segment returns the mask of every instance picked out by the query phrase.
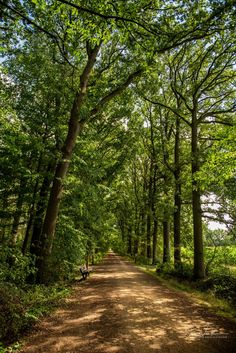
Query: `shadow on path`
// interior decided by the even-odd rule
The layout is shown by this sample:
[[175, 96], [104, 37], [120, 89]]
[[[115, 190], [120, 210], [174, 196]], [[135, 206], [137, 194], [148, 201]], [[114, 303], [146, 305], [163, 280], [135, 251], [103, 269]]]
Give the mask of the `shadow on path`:
[[141, 271], [131, 264], [113, 253], [109, 253], [101, 265], [97, 266], [94, 273], [89, 280], [82, 283], [75, 287], [74, 293], [65, 306], [59, 310], [51, 317], [39, 324], [36, 332], [28, 338], [28, 342], [22, 352], [27, 353], [52, 353], [56, 352], [69, 353], [110, 353], [114, 352], [125, 353], [152, 353], [156, 352], [167, 353], [210, 353], [217, 352], [228, 353], [235, 352], [236, 338], [236, 325], [227, 319], [220, 318], [210, 313], [204, 308], [192, 302], [183, 294], [167, 288], [155, 278]]

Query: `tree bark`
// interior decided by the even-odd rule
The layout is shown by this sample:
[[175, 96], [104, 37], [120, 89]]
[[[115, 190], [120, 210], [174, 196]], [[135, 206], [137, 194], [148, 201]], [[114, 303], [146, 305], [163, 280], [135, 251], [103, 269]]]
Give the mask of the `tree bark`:
[[154, 216], [153, 229], [153, 238], [152, 255], [152, 264], [154, 265], [156, 264], [157, 250], [157, 237], [158, 225], [158, 221], [156, 217], [157, 216]]
[[[32, 198], [30, 208], [29, 206], [28, 220], [25, 234], [24, 239], [22, 246], [22, 253], [25, 254], [27, 249], [28, 244], [30, 239], [30, 233], [33, 223], [35, 214], [35, 210], [36, 200], [39, 184], [39, 178], [37, 178], [37, 179], [34, 186]], [[38, 164], [36, 172], [39, 173], [41, 169], [43, 155], [41, 152], [38, 160]], [[45, 138], [44, 137], [43, 142], [45, 142]]]
[[18, 231], [20, 220], [22, 213], [22, 208], [24, 200], [24, 189], [26, 185], [26, 181], [22, 178], [20, 182], [19, 191], [16, 204], [16, 210], [14, 215], [12, 228], [11, 235], [11, 245], [14, 246], [16, 245], [18, 236]]
[[[136, 256], [138, 255], [139, 250], [140, 232], [140, 222], [139, 213], [138, 204], [136, 204], [135, 215], [135, 222], [134, 239], [133, 250], [133, 254], [136, 260]], [[136, 201], [137, 203], [137, 200]]]
[[45, 208], [47, 204], [48, 194], [49, 196], [50, 185], [52, 181], [53, 175], [55, 171], [55, 162], [50, 162], [47, 167], [46, 174], [44, 178], [40, 189], [39, 198], [36, 208], [33, 223], [33, 227], [31, 240], [30, 247], [30, 254], [38, 256], [39, 254], [40, 244], [40, 240], [41, 236], [43, 223]]
[[30, 237], [30, 233], [32, 226], [34, 218], [35, 209], [36, 197], [38, 189], [39, 180], [37, 180], [34, 187], [33, 196], [29, 211], [29, 217], [27, 225], [25, 234], [24, 239], [22, 246], [22, 253], [25, 254], [27, 249], [27, 246], [29, 242]]
[[127, 231], [127, 253], [130, 255], [132, 255], [132, 228], [129, 224]]
[[[156, 161], [155, 161], [153, 166], [154, 170], [153, 175], [153, 183], [152, 202], [152, 206], [153, 224], [152, 243], [152, 263], [153, 265], [156, 264], [157, 248], [157, 240], [158, 222], [156, 208], [156, 202], [155, 204], [157, 185], [157, 175], [158, 169]], [[153, 142], [153, 147], [154, 157], [155, 159], [155, 153], [154, 144]]]
[[147, 244], [146, 253], [147, 259], [151, 259], [151, 218], [150, 209], [148, 210], [147, 219]]
[[148, 195], [148, 199], [147, 206], [148, 207], [147, 214], [147, 229], [146, 227], [147, 235], [147, 259], [151, 259], [152, 258], [151, 239], [151, 230], [152, 218], [153, 200], [153, 162], [152, 157], [151, 157], [149, 173]]
[[175, 268], [179, 268], [181, 264], [181, 195], [181, 186], [177, 183], [176, 185], [174, 201], [174, 264]]
[[[7, 237], [6, 238], [7, 222], [9, 222], [9, 217], [5, 216], [1, 218], [0, 236], [0, 243], [4, 243]], [[2, 205], [2, 209], [5, 210], [6, 213], [8, 213], [8, 209], [9, 203], [8, 196], [6, 192], [7, 191], [4, 191], [3, 196]]]
[[181, 196], [181, 192], [180, 169], [180, 155], [179, 157], [180, 151], [180, 118], [176, 116], [176, 122], [175, 143], [174, 162], [175, 166], [174, 171], [175, 184], [174, 207], [174, 264], [175, 268], [179, 268], [181, 264], [181, 243], [180, 245], [181, 237], [181, 203], [182, 205]]
[[142, 202], [140, 210], [141, 227], [140, 231], [141, 239], [141, 255], [144, 257], [148, 256], [147, 255], [147, 239], [146, 232], [147, 218], [147, 214], [146, 210], [147, 204], [146, 196], [147, 190], [147, 171], [145, 166], [143, 178], [142, 197]]
[[200, 168], [199, 163], [198, 137], [198, 132], [197, 109], [195, 109], [192, 114], [192, 143], [191, 141], [192, 149], [192, 210], [193, 216], [194, 250], [194, 279], [201, 279], [205, 277], [204, 257], [203, 246], [202, 220], [201, 199], [201, 195], [198, 183], [195, 177]]
[[170, 262], [170, 231], [169, 222], [168, 220], [164, 220], [163, 223], [163, 264], [166, 263]]
[[146, 257], [146, 249], [147, 249], [145, 233], [146, 219], [146, 213], [144, 207], [144, 205], [141, 206], [140, 216], [141, 220], [140, 235], [140, 241], [141, 239], [140, 245], [141, 255], [144, 257]]
[[121, 233], [122, 242], [124, 243], [125, 241], [125, 227], [124, 220], [122, 219], [119, 220], [119, 225]]

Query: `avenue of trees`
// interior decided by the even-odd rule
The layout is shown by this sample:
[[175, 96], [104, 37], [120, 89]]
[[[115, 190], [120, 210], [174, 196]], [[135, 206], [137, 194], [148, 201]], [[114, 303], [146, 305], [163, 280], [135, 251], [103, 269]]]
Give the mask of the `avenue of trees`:
[[[236, 4], [235, 0], [221, 1], [151, 1], [119, 0], [115, 2], [70, 0], [0, 0], [1, 53], [0, 96], [0, 224], [1, 282], [28, 283], [46, 283], [66, 279], [76, 266], [112, 248], [146, 263], [173, 266], [176, 272], [183, 272], [187, 262], [194, 279], [204, 279], [217, 252], [217, 246], [233, 247], [235, 238], [236, 202], [235, 162], [236, 158], [236, 89], [235, 36]], [[225, 224], [226, 230], [211, 231], [206, 225], [211, 220]]]
[[[47, 310], [45, 299], [54, 303], [61, 294], [61, 288], [54, 285], [74, 278], [81, 264], [96, 261], [110, 248], [124, 255], [129, 255], [138, 263], [153, 265], [156, 269], [203, 283], [214, 275], [224, 275], [224, 281], [212, 282], [223, 297], [227, 286], [227, 297], [235, 303], [235, 246], [236, 194], [235, 168], [236, 152], [236, 78], [235, 48], [236, 0], [169, 1], [147, 0], [88, 1], [76, 0], [0, 0], [1, 59], [0, 64], [0, 284], [0, 342], [9, 342], [9, 336], [13, 340], [38, 316]], [[209, 222], [216, 222], [225, 228], [213, 230], [209, 228]]]

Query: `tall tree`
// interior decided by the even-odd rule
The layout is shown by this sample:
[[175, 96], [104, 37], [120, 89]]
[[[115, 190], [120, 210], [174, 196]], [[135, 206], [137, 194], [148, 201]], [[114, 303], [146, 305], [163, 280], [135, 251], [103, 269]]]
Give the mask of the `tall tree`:
[[[108, 2], [97, 4], [94, 0], [89, 6], [83, 6], [78, 2], [63, 1], [50, 3], [46, 1], [38, 2], [25, 1], [12, 4], [1, 0], [3, 22], [9, 22], [16, 34], [14, 39], [21, 46], [19, 39], [19, 31], [22, 27], [32, 33], [39, 31], [52, 40], [52, 45], [56, 50], [55, 59], [73, 69], [75, 86], [73, 102], [71, 107], [67, 133], [56, 168], [56, 170], [45, 216], [41, 239], [41, 253], [37, 263], [39, 271], [39, 281], [43, 281], [44, 274], [47, 267], [47, 259], [52, 247], [58, 213], [64, 182], [75, 145], [77, 136], [82, 130], [86, 122], [98, 115], [108, 103], [126, 89], [136, 78], [140, 76], [151, 63], [155, 61], [156, 56], [191, 40], [198, 39], [218, 30], [218, 24], [222, 27], [225, 19], [230, 17], [235, 5], [233, 1], [211, 6], [206, 2], [205, 10], [198, 8], [195, 3], [183, 4], [179, 7], [167, 2], [163, 8], [158, 2], [153, 4], [146, 1], [138, 3], [134, 1], [126, 3], [121, 1], [116, 5], [112, 5]], [[202, 19], [196, 22], [196, 14], [199, 19], [199, 10]], [[185, 19], [183, 12], [190, 14]], [[122, 76], [118, 76], [122, 69]], [[106, 79], [110, 85], [105, 84]], [[167, 16], [170, 20], [166, 21]], [[100, 91], [101, 87], [105, 88]]]
[[[201, 140], [203, 135], [208, 132], [204, 129], [204, 125], [213, 124], [231, 124], [229, 116], [235, 111], [234, 97], [235, 91], [232, 84], [235, 74], [233, 69], [234, 43], [230, 44], [216, 37], [214, 42], [204, 41], [198, 44], [198, 49], [186, 45], [174, 54], [174, 60], [170, 69], [172, 70], [171, 88], [176, 98], [176, 103], [172, 105], [163, 100], [155, 103], [169, 110], [177, 116], [191, 128], [191, 156], [192, 190], [192, 203], [194, 238], [194, 277], [198, 279], [205, 276], [203, 248], [202, 220], [201, 197], [201, 186], [198, 177], [201, 167], [204, 162], [202, 159]], [[181, 107], [179, 107], [178, 101], [181, 101]], [[204, 137], [210, 140], [210, 136]]]

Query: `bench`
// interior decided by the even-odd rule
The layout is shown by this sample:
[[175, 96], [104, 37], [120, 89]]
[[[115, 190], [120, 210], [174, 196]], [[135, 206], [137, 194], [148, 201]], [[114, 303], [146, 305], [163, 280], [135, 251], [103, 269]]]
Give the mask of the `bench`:
[[85, 279], [89, 276], [89, 272], [88, 269], [84, 266], [83, 266], [81, 267], [80, 268], [80, 272], [83, 278], [83, 280], [87, 280]]

